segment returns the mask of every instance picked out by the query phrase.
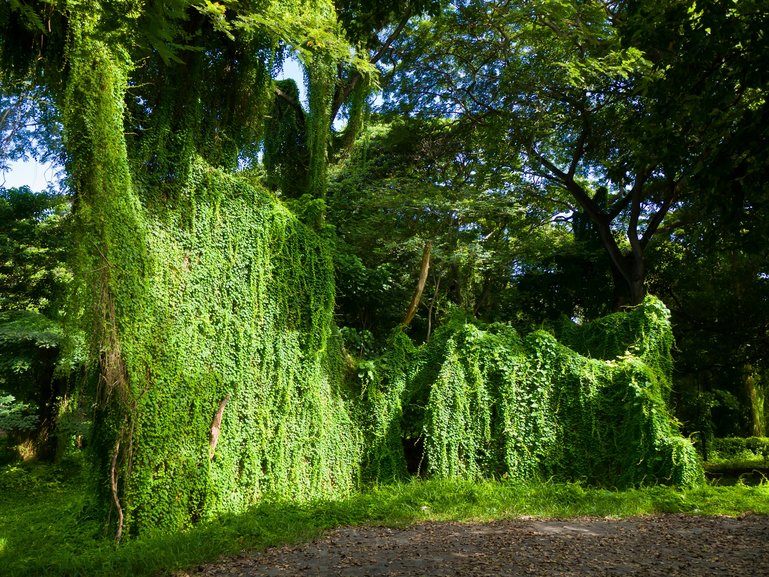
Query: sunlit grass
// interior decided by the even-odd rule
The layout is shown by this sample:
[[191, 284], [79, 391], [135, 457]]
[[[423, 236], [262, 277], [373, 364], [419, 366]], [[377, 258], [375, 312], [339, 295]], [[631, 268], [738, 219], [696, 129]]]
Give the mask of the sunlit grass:
[[63, 472], [43, 467], [17, 467], [0, 470], [0, 565], [3, 575], [142, 576], [165, 574], [239, 551], [308, 540], [334, 526], [367, 524], [401, 526], [428, 521], [488, 521], [524, 517], [620, 517], [669, 513], [712, 515], [737, 515], [748, 512], [769, 514], [769, 485], [720, 487], [708, 486], [682, 491], [667, 487], [652, 487], [623, 491], [589, 488], [577, 484], [545, 483], [527, 484], [433, 480], [374, 487], [348, 499], [297, 503], [263, 502], [243, 514], [226, 516], [186, 531], [169, 534], [150, 534], [115, 547], [111, 535], [105, 533], [91, 498], [86, 493], [85, 473], [70, 474], [67, 481], [57, 479]]

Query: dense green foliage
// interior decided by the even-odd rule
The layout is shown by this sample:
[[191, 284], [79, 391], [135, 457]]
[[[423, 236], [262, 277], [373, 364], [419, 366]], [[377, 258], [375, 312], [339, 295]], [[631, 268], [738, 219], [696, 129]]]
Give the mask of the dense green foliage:
[[[754, 154], [766, 137], [765, 125], [769, 84], [764, 68], [759, 63], [768, 50], [765, 30], [769, 15], [764, 2], [691, 2], [687, 0], [612, 3], [539, 0], [521, 3], [480, 0], [446, 1], [439, 16], [415, 22], [392, 57], [394, 82], [389, 93], [389, 107], [398, 113], [452, 119], [474, 128], [482, 136], [483, 155], [493, 167], [526, 175], [541, 197], [558, 198], [574, 212], [584, 212], [598, 233], [613, 275], [616, 305], [640, 303], [646, 290], [647, 252], [669, 214], [688, 204], [703, 205], [703, 197], [712, 195], [727, 205], [753, 187], [766, 190], [759, 175], [767, 163]], [[721, 194], [725, 186], [736, 190], [736, 196]]]
[[564, 332], [564, 341], [575, 348], [570, 350], [548, 333], [539, 331], [522, 338], [507, 325], [481, 327], [459, 321], [445, 325], [428, 344], [413, 352], [396, 346], [362, 376], [365, 385], [389, 400], [389, 406], [380, 402], [377, 442], [366, 444], [373, 451], [389, 450], [389, 460], [374, 456], [375, 476], [380, 478], [400, 458], [406, 468], [399, 437], [425, 448], [416, 467], [430, 476], [456, 478], [507, 477], [520, 480], [535, 478], [577, 480], [608, 486], [628, 486], [662, 481], [687, 486], [702, 482], [702, 468], [693, 446], [681, 437], [666, 405], [671, 385], [671, 332], [666, 308], [656, 299], [648, 299], [643, 306], [627, 313], [619, 313], [584, 326], [573, 326]]
[[[397, 114], [453, 120], [473, 136], [473, 152], [488, 170], [520, 177], [502, 179], [511, 187], [498, 189], [508, 198], [526, 187], [530, 193], [519, 206], [548, 211], [551, 219], [568, 221], [575, 236], [587, 220], [604, 254], [552, 238], [538, 245], [520, 241], [511, 259], [517, 291], [497, 291], [497, 301], [511, 300], [517, 308], [548, 319], [550, 310], [585, 319], [602, 313], [607, 275], [614, 281], [615, 303], [638, 301], [647, 288], [671, 309], [678, 346], [674, 402], [688, 434], [762, 435], [765, 424], [767, 322], [769, 294], [766, 227], [767, 165], [759, 151], [766, 147], [769, 82], [763, 62], [769, 46], [765, 32], [769, 18], [766, 2], [690, 2], [686, 0], [611, 3], [545, 1], [514, 3], [460, 0], [446, 3], [440, 16], [411, 23], [392, 55], [393, 81], [385, 94], [387, 108]], [[482, 202], [493, 187], [485, 186], [475, 193]]]
[[6, 189], [0, 188], [0, 284], [4, 288], [0, 294], [0, 311], [25, 310], [37, 311], [53, 319], [59, 310], [64, 293], [71, 276], [65, 264], [68, 246], [66, 219], [69, 209], [69, 201], [64, 195], [42, 192], [34, 193], [27, 187]]
[[558, 200], [541, 199], [535, 187], [510, 167], [490, 166], [475, 134], [447, 121], [374, 116], [346, 159], [334, 165], [329, 186], [328, 218], [336, 227], [337, 304], [342, 324], [372, 333], [380, 342], [401, 319], [418, 276], [421, 257], [426, 240], [432, 243], [429, 276], [420, 308], [412, 324], [414, 339], [427, 338], [453, 308], [486, 321], [506, 320], [526, 333], [543, 322], [556, 322], [564, 315], [584, 320], [595, 318], [611, 311], [611, 276], [596, 233], [584, 215], [575, 214], [571, 219], [553, 218], [565, 207]]
[[[127, 380], [126, 398], [106, 406], [113, 437], [121, 440], [121, 474], [127, 527], [137, 530], [147, 527], [180, 527], [218, 512], [239, 510], [270, 494], [305, 498], [325, 494], [347, 493], [354, 487], [360, 442], [342, 401], [339, 344], [332, 336], [333, 280], [328, 253], [321, 240], [263, 191], [201, 165], [194, 169], [177, 211], [169, 211], [143, 223], [149, 239], [146, 263], [146, 291], [134, 305], [131, 318], [120, 319], [134, 329], [121, 334], [121, 348]], [[212, 448], [213, 420], [220, 406], [223, 410], [217, 444]]]
[[722, 438], [714, 438], [711, 443], [710, 449], [712, 452], [712, 461], [716, 462], [723, 461], [732, 461], [747, 457], [748, 459], [759, 457], [765, 467], [769, 456], [769, 438], [763, 437], [724, 437]]
[[11, 435], [14, 442], [33, 441], [33, 445], [24, 448], [33, 455], [37, 444], [42, 457], [50, 457], [53, 447], [49, 446], [47, 437], [54, 427], [57, 407], [62, 385], [60, 376], [55, 376], [56, 364], [63, 338], [61, 326], [35, 311], [0, 312], [0, 397], [2, 403], [0, 411], [0, 429]]
[[188, 170], [174, 195], [177, 203], [152, 211], [142, 206], [131, 183], [122, 135], [122, 70], [108, 49], [91, 42], [86, 46], [91, 58], [101, 50], [100, 77], [91, 68], [80, 77], [73, 71], [71, 105], [73, 120], [65, 123], [84, 157], [74, 159], [76, 184], [81, 194], [80, 225], [85, 237], [99, 239], [96, 252], [86, 243], [81, 270], [94, 271], [82, 289], [96, 305], [93, 321], [94, 343], [100, 347], [97, 399], [102, 404], [94, 439], [102, 456], [101, 476], [106, 504], [114, 499], [119, 527], [134, 533], [146, 528], [179, 528], [222, 511], [239, 510], [271, 492], [298, 497], [349, 491], [352, 485], [358, 442], [335, 387], [340, 379], [331, 377], [334, 347], [330, 341], [333, 282], [329, 260], [321, 241], [262, 191], [200, 164]]
[[308, 155], [306, 137], [306, 121], [304, 113], [299, 103], [300, 99], [299, 90], [295, 81], [291, 80], [276, 81], [276, 87], [280, 92], [279, 97], [274, 99], [273, 107], [268, 118], [265, 134], [263, 163], [267, 174], [265, 185], [272, 190], [279, 190], [286, 198], [296, 198], [307, 192], [308, 184]]
[[[706, 440], [716, 431], [716, 399], [736, 406], [755, 435], [764, 433], [769, 315], [765, 165], [767, 81], [764, 69], [766, 8], [752, 0], [724, 9], [714, 1], [697, 10], [688, 0], [616, 3], [563, 0], [525, 2], [396, 0], [375, 5], [357, 0], [157, 0], [16, 0], [0, 5], [0, 163], [29, 154], [61, 156], [72, 201], [71, 227], [58, 243], [61, 198], [7, 190], [0, 198], [0, 369], [0, 426], [13, 436], [32, 430], [34, 405], [41, 437], [52, 438], [57, 416], [62, 439], [80, 446], [83, 426], [67, 429], [65, 419], [92, 424], [87, 476], [94, 498], [71, 505], [113, 537], [157, 538], [262, 503], [349, 495], [366, 484], [404, 479], [409, 473], [446, 479], [566, 480], [608, 487], [636, 487], [660, 482], [688, 488], [704, 480], [701, 462], [667, 406], [674, 400], [687, 419], [686, 431]], [[685, 372], [674, 395], [671, 321], [666, 304], [645, 295], [649, 285], [673, 303]], [[273, 80], [288, 58], [298, 58], [308, 96], [303, 103], [296, 80]], [[421, 253], [424, 281], [415, 322], [401, 320], [414, 286]], [[747, 298], [756, 318], [721, 348], [715, 342], [748, 315], [731, 301]], [[371, 92], [387, 79], [386, 115], [371, 115]], [[39, 119], [40, 131], [27, 131], [9, 113]], [[702, 288], [694, 268], [714, 273], [713, 287]], [[700, 356], [716, 351], [727, 357], [705, 368]], [[340, 136], [334, 122], [341, 113], [348, 122]]]
[[67, 224], [68, 200], [60, 194], [34, 193], [25, 187], [17, 189], [0, 189], [0, 284], [3, 288], [0, 292], [0, 395], [3, 399], [0, 415], [0, 429], [9, 433], [11, 444], [22, 444], [26, 455], [54, 459], [57, 450], [54, 430], [61, 400], [66, 392], [65, 371], [61, 370], [59, 354], [64, 338], [61, 308], [71, 274], [65, 263], [68, 244]]

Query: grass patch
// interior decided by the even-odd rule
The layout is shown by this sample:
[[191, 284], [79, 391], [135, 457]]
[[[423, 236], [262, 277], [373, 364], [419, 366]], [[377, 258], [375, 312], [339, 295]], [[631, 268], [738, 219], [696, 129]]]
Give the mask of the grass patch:
[[431, 480], [376, 487], [345, 500], [321, 500], [302, 503], [264, 502], [240, 515], [226, 516], [182, 532], [149, 534], [116, 547], [104, 532], [86, 488], [87, 472], [71, 465], [57, 468], [41, 466], [8, 466], [0, 470], [0, 566], [8, 577], [27, 575], [86, 576], [143, 576], [162, 575], [240, 551], [309, 540], [327, 529], [343, 525], [376, 525], [399, 526], [428, 521], [491, 521], [525, 516], [559, 518], [582, 516], [619, 517], [665, 513], [683, 513], [709, 515], [737, 515], [749, 512], [769, 514], [769, 485], [705, 486], [685, 491], [667, 487], [652, 487], [622, 491], [588, 488], [578, 484], [542, 483], [532, 484], [486, 481], [480, 482]]
[[739, 469], [750, 469], [754, 468], [761, 469], [769, 468], [769, 459], [760, 455], [744, 455], [739, 457], [727, 458], [721, 458], [715, 457], [705, 463], [706, 470]]

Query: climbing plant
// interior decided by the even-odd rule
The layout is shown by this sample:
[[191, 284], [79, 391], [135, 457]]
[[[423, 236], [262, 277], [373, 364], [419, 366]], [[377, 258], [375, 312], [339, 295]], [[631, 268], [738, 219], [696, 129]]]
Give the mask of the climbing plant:
[[[430, 476], [475, 478], [496, 477], [580, 480], [605, 486], [622, 487], [660, 482], [686, 486], [699, 483], [703, 477], [701, 464], [692, 444], [681, 436], [666, 404], [671, 378], [670, 349], [672, 341], [667, 309], [651, 296], [634, 310], [609, 316], [582, 327], [573, 327], [562, 342], [543, 330], [522, 337], [506, 324], [480, 326], [458, 319], [444, 326], [429, 343], [407, 355], [388, 353], [382, 358], [378, 384], [390, 400], [387, 411], [379, 411], [388, 420], [369, 432], [373, 439], [397, 455], [397, 448], [388, 440], [394, 428], [402, 439], [420, 439], [406, 447], [421, 447], [416, 471]], [[563, 342], [580, 343], [576, 350]]]
[[308, 161], [306, 123], [304, 111], [301, 106], [298, 86], [294, 80], [289, 79], [275, 82], [276, 94], [270, 114], [266, 121], [263, 158], [263, 164], [267, 173], [265, 184], [271, 190], [279, 190], [286, 198], [297, 198], [308, 191]]
[[[96, 288], [94, 331], [100, 379], [97, 395], [102, 405], [95, 436], [102, 453], [101, 477], [117, 515], [118, 537], [123, 529], [133, 533], [150, 528], [179, 528], [222, 511], [238, 510], [269, 494], [297, 497], [345, 492], [353, 488], [360, 442], [337, 390], [340, 380], [334, 376], [332, 328], [333, 279], [329, 257], [322, 242], [267, 193], [198, 161], [187, 172], [173, 204], [149, 210], [140, 205], [131, 185], [124, 148], [116, 146], [108, 157], [83, 159], [81, 221], [86, 238], [96, 245], [95, 251], [85, 242], [86, 258], [97, 277], [87, 281], [86, 289]], [[118, 68], [104, 47], [103, 73], [81, 79], [92, 93], [105, 86], [102, 101], [90, 99], [94, 109], [75, 107], [84, 127], [77, 135], [104, 143], [119, 132], [120, 105], [113, 75]], [[113, 131], [93, 136], [91, 126]], [[74, 119], [65, 126], [78, 128]]]
[[[178, 529], [223, 511], [236, 511], [268, 495], [297, 498], [350, 492], [357, 476], [361, 440], [342, 400], [338, 344], [332, 337], [333, 275], [327, 245], [257, 184], [227, 173], [223, 156], [200, 144], [199, 119], [208, 112], [198, 99], [176, 101], [174, 106], [145, 103], [142, 113], [161, 112], [160, 140], [152, 133], [155, 155], [136, 154], [144, 148], [125, 141], [126, 103], [136, 65], [124, 39], [132, 34], [131, 22], [116, 29], [104, 20], [100, 5], [93, 11], [74, 1], [69, 7], [68, 75], [63, 102], [63, 123], [73, 189], [77, 197], [74, 213], [78, 241], [73, 263], [78, 279], [73, 291], [71, 316], [81, 318], [90, 335], [93, 395], [97, 406], [93, 437], [102, 502], [109, 505], [117, 539], [149, 529]], [[233, 32], [212, 14], [214, 29]], [[164, 109], [182, 123], [163, 121]], [[325, 162], [325, 150], [316, 162]]]
[[309, 157], [309, 168], [308, 173], [310, 195], [320, 199], [325, 195], [327, 176], [329, 134], [331, 126], [331, 105], [336, 69], [332, 60], [321, 54], [315, 54], [307, 71], [307, 82], [309, 89], [308, 137], [307, 146]]
[[150, 527], [176, 528], [223, 511], [238, 510], [267, 496], [306, 498], [312, 496], [347, 493], [354, 487], [361, 443], [340, 392], [339, 347], [332, 334], [333, 276], [325, 244], [266, 193], [198, 162], [192, 170], [179, 209], [145, 219], [148, 236], [148, 288], [121, 344], [131, 385], [129, 407], [114, 418], [127, 449], [118, 464], [121, 487], [119, 493], [127, 528], [135, 532]]

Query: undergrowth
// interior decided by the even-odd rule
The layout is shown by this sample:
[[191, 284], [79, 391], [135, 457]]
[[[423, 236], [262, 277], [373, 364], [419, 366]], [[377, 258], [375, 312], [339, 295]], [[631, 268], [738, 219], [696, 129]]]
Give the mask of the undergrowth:
[[150, 531], [116, 548], [110, 534], [105, 534], [103, 522], [94, 513], [94, 499], [87, 494], [88, 469], [75, 460], [57, 468], [25, 465], [7, 466], [0, 470], [0, 566], [7, 577], [38, 576], [144, 576], [161, 575], [239, 552], [310, 540], [325, 530], [340, 526], [369, 524], [395, 527], [430, 521], [493, 521], [519, 517], [558, 518], [582, 516], [618, 517], [676, 513], [714, 515], [769, 514], [769, 485], [705, 486], [687, 490], [658, 486], [621, 491], [591, 488], [576, 483], [448, 480], [420, 480], [373, 487], [346, 499], [295, 501], [266, 500], [240, 514], [220, 516], [184, 531], [170, 532]]

